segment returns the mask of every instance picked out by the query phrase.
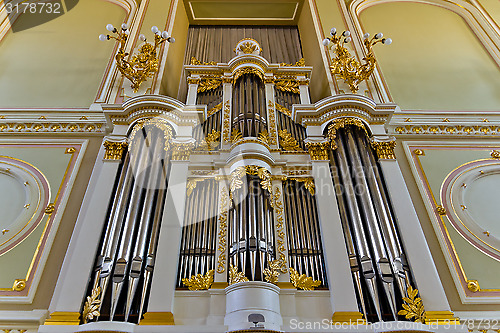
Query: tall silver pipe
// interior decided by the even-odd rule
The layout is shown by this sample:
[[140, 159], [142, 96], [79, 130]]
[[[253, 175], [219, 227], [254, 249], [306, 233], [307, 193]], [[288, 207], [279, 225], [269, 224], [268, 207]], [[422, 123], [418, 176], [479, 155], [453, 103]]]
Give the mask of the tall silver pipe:
[[[382, 231], [387, 248], [389, 256], [399, 289], [402, 295], [406, 295], [406, 279], [407, 267], [402, 246], [397, 233], [394, 221], [391, 214], [388, 201], [384, 194], [384, 190], [382, 182], [374, 156], [373, 152], [369, 147], [360, 153], [363, 163], [366, 167], [366, 172], [368, 183], [370, 187], [379, 220], [379, 225]], [[358, 147], [368, 147], [366, 137], [357, 136]]]
[[352, 157], [352, 161], [354, 168], [354, 174], [357, 184], [361, 186], [360, 196], [367, 223], [368, 231], [374, 252], [375, 259], [378, 267], [378, 272], [383, 283], [384, 290], [390, 306], [395, 320], [397, 317], [397, 308], [394, 290], [394, 276], [391, 269], [391, 264], [388, 257], [383, 238], [378, 225], [377, 218], [373, 204], [373, 200], [365, 176], [365, 171], [361, 161], [357, 146], [351, 129], [349, 127], [346, 132], [347, 134], [347, 146]]
[[164, 145], [163, 141], [156, 138], [152, 154], [149, 174], [147, 181], [145, 179], [146, 191], [138, 226], [138, 233], [132, 253], [132, 258], [128, 272], [129, 282], [127, 288], [127, 293], [125, 313], [125, 321], [127, 321], [130, 313], [132, 301], [136, 293], [144, 259], [146, 246], [149, 239], [148, 231], [151, 219], [154, 212], [154, 197], [157, 186], [158, 179], [159, 163], [157, 156], [163, 149]]
[[366, 306], [362, 289], [361, 285], [360, 268], [358, 264], [354, 243], [351, 234], [352, 234], [351, 229], [347, 220], [348, 216], [347, 210], [342, 193], [340, 181], [336, 170], [332, 170], [332, 177], [333, 181], [339, 209], [341, 221], [344, 232], [344, 237], [348, 254], [351, 271], [355, 284], [356, 289], [360, 303], [363, 313], [365, 320], [367, 317]]
[[362, 221], [353, 186], [344, 148], [344, 144], [339, 134], [337, 141], [337, 149], [336, 149], [342, 181], [346, 192], [347, 206], [352, 224], [355, 239], [360, 260], [361, 270], [363, 277], [367, 283], [367, 288], [375, 308], [379, 322], [382, 320], [381, 311], [381, 307], [375, 277], [375, 272], [362, 222]]
[[117, 303], [122, 290], [129, 263], [129, 259], [132, 248], [133, 235], [136, 227], [136, 223], [139, 213], [139, 203], [142, 192], [147, 176], [147, 171], [144, 171], [146, 166], [149, 161], [148, 150], [148, 138], [146, 137], [146, 141], [144, 146], [139, 153], [140, 157], [139, 163], [139, 167], [136, 171], [136, 180], [132, 190], [129, 206], [125, 219], [123, 231], [119, 248], [118, 247], [117, 258], [112, 278], [113, 284], [111, 302], [111, 307], [110, 320], [113, 320], [116, 310]]

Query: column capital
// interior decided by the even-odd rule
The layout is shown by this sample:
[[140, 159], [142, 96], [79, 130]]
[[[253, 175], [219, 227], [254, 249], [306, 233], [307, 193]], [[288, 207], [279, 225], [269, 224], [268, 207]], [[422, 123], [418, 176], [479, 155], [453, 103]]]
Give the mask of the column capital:
[[103, 145], [105, 149], [104, 161], [117, 161], [121, 160], [124, 151], [127, 149], [128, 145], [127, 138], [125, 137], [112, 136], [110, 137], [105, 137], [104, 140]]
[[195, 144], [194, 139], [191, 139], [187, 141], [177, 141], [172, 140], [171, 144], [172, 154], [172, 160], [184, 161], [188, 161], [192, 150], [193, 150]]
[[328, 154], [328, 150], [330, 146], [329, 142], [325, 140], [326, 141], [308, 141], [305, 143], [306, 147], [309, 152], [311, 159], [311, 160], [315, 161], [322, 160], [329, 160]]
[[391, 137], [387, 136], [389, 137], [373, 137], [370, 139], [371, 145], [376, 151], [377, 155], [379, 159], [395, 159], [394, 149], [396, 145], [395, 137]]

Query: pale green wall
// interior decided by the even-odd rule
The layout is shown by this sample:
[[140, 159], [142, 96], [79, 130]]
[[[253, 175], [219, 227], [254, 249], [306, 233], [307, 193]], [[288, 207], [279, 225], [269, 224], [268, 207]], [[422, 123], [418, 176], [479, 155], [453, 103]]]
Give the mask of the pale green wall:
[[[0, 43], [0, 108], [35, 107], [88, 107], [94, 100], [114, 46], [114, 42], [100, 42], [97, 35], [108, 32], [105, 27], [108, 22], [118, 27], [125, 19], [125, 11], [117, 5], [101, 0], [82, 0], [73, 9], [58, 18], [38, 26], [22, 31], [13, 33], [10, 31]], [[25, 24], [22, 14], [14, 24]]]
[[360, 17], [364, 30], [371, 33], [382, 32], [393, 39], [393, 44], [389, 46], [378, 46], [374, 48], [382, 71], [394, 100], [403, 109], [446, 110], [500, 110], [500, 71], [462, 18], [449, 10], [426, 4], [393, 2], [369, 7], [361, 13]]

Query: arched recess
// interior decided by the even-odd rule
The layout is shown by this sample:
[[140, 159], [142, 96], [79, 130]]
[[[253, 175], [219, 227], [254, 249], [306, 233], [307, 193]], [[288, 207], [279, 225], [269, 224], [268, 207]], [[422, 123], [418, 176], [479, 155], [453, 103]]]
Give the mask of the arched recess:
[[3, 18], [0, 28], [0, 60], [3, 65], [0, 71], [0, 97], [3, 108], [41, 107], [46, 108], [88, 108], [93, 101], [107, 66], [109, 67], [114, 43], [100, 43], [96, 36], [105, 31], [105, 24], [110, 23], [118, 26], [123, 22], [130, 21], [137, 8], [136, 0], [87, 0], [78, 2], [74, 8], [56, 18], [31, 28], [16, 32], [12, 32], [11, 21], [14, 26], [26, 24], [30, 19], [29, 15], [12, 13], [8, 17], [4, 3], [0, 8], [0, 18]]
[[355, 32], [358, 37], [365, 31], [373, 33], [382, 31], [396, 42], [389, 47], [380, 47], [375, 50], [383, 74], [394, 101], [404, 109], [449, 110], [497, 110], [500, 102], [500, 98], [497, 93], [500, 88], [500, 79], [498, 72], [500, 64], [499, 39], [481, 13], [474, 6], [458, 3], [451, 3], [438, 0], [422, 1], [401, 0], [403, 1], [354, 1], [349, 8], [355, 15]]

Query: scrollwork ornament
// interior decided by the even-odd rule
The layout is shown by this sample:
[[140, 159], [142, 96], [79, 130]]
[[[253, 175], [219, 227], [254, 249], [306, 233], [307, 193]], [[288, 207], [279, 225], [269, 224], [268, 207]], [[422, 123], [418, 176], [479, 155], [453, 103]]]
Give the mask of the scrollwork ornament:
[[193, 150], [194, 144], [195, 143], [189, 142], [173, 142], [172, 145], [172, 160], [184, 161], [188, 161], [192, 150]]
[[135, 142], [136, 138], [138, 132], [144, 128], [155, 127], [162, 131], [164, 135], [165, 146], [164, 149], [165, 151], [169, 151], [170, 147], [170, 142], [173, 135], [172, 129], [166, 120], [158, 117], [147, 119], [138, 121], [134, 126], [129, 136], [129, 143], [128, 148], [131, 149]]

